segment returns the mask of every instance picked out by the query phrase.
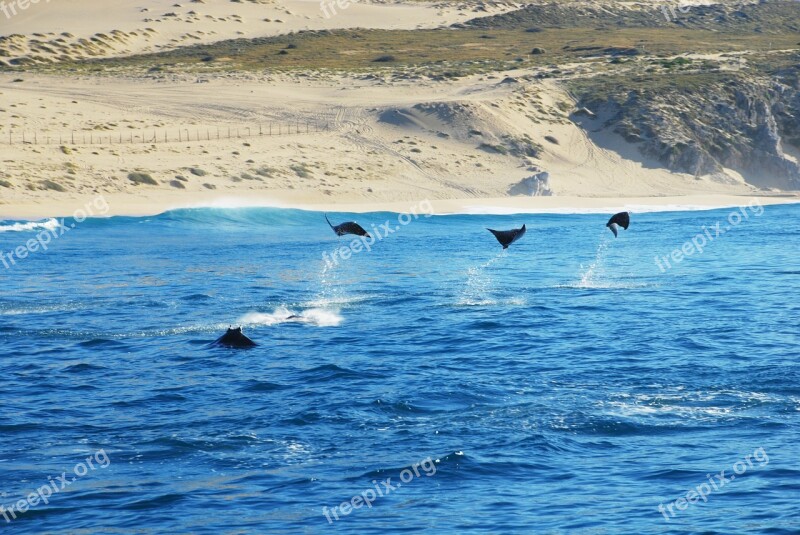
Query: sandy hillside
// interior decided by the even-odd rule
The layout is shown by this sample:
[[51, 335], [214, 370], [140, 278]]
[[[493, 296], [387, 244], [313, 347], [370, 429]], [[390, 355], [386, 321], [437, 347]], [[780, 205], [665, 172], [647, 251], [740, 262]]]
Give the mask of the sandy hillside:
[[509, 2], [420, 3], [408, 4], [353, 1], [344, 9], [314, 0], [186, 0], [178, 2], [159, 0], [114, 0], [113, 4], [99, 0], [75, 2], [56, 0], [47, 3], [43, 0], [8, 18], [0, 15], [0, 62], [23, 65], [33, 63], [57, 62], [61, 59], [93, 58], [163, 51], [181, 46], [230, 39], [281, 35], [299, 31], [344, 28], [411, 29], [441, 27], [473, 18], [511, 10], [516, 5]]
[[[0, 132], [3, 141], [2, 200], [4, 213], [30, 211], [30, 206], [55, 201], [67, 207], [72, 200], [96, 194], [136, 197], [153, 206], [178, 205], [224, 196], [294, 204], [398, 203], [419, 200], [552, 197], [627, 198], [712, 194], [749, 195], [760, 192], [743, 182], [720, 183], [665, 171], [656, 165], [626, 152], [621, 139], [601, 130], [590, 137], [569, 118], [575, 106], [555, 82], [532, 79], [523, 72], [512, 72], [508, 78], [488, 75], [452, 82], [383, 83], [350, 77], [316, 75], [312, 81], [301, 75], [215, 79], [199, 84], [191, 80], [171, 84], [122, 79], [58, 79], [36, 75], [15, 83], [6, 76], [0, 79], [4, 111], [12, 118]], [[21, 143], [20, 130], [27, 131], [26, 143]], [[117, 206], [115, 212], [126, 213], [126, 206]], [[7, 145], [10, 129], [15, 144]]]
[[[396, 66], [390, 75], [378, 66], [362, 73], [339, 74], [318, 70], [276, 72], [228, 70], [200, 75], [174, 73], [146, 75], [32, 74], [24, 69], [0, 72], [0, 217], [69, 214], [86, 198], [101, 194], [113, 200], [112, 213], [154, 213], [170, 207], [223, 202], [303, 206], [396, 207], [427, 198], [446, 210], [505, 205], [516, 209], [578, 206], [577, 198], [590, 199], [593, 208], [640, 203], [646, 197], [662, 204], [706, 205], [779, 192], [756, 188], [731, 171], [722, 180], [669, 172], [607, 128], [606, 118], [583, 112], [557, 78], [542, 78], [554, 65], [445, 79], [427, 76]], [[515, 8], [514, 4], [489, 2], [431, 3], [355, 3], [328, 18], [316, 0], [202, 0], [177, 2], [119, 0], [112, 9], [98, 0], [34, 4], [1, 23], [0, 61], [27, 63], [150, 52], [230, 38], [277, 35], [305, 29], [346, 28], [433, 28]], [[585, 72], [581, 65], [565, 65], [578, 76]]]

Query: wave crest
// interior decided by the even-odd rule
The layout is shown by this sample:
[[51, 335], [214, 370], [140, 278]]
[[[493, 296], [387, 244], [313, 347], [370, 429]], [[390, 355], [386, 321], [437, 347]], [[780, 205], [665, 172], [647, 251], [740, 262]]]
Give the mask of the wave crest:
[[7, 224], [3, 224], [0, 221], [0, 233], [5, 232], [27, 232], [37, 230], [53, 230], [59, 227], [59, 223], [56, 219], [52, 218], [44, 221], [26, 222], [16, 222]]

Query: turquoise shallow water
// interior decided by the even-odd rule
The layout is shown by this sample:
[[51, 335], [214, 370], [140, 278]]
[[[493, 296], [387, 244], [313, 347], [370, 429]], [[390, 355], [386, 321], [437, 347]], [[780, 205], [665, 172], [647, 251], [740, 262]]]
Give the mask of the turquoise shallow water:
[[[8, 269], [1, 265], [0, 324], [0, 503], [5, 510], [65, 474], [70, 484], [7, 523], [0, 515], [0, 531], [12, 533], [380, 533], [800, 533], [800, 265], [800, 206], [770, 206], [732, 226], [731, 210], [634, 214], [631, 228], [616, 239], [604, 227], [607, 215], [436, 216], [398, 224], [396, 213], [332, 214], [331, 220], [356, 219], [369, 230], [387, 221], [398, 230], [347, 260], [329, 264], [322, 257], [350, 241], [334, 237], [320, 213], [276, 209], [184, 210], [146, 218], [90, 219]], [[717, 222], [730, 229], [663, 273], [654, 259], [668, 255]], [[228, 326], [241, 324], [259, 346], [247, 352], [208, 347]], [[44, 227], [0, 221], [0, 251], [14, 250]], [[505, 253], [484, 227], [511, 228], [526, 222], [528, 233]], [[698, 487], [707, 500], [675, 502]]]

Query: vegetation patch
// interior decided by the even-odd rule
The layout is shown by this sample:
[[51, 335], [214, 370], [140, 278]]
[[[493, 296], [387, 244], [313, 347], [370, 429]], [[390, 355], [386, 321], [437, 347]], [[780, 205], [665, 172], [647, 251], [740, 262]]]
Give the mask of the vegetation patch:
[[481, 143], [478, 147], [478, 149], [491, 153], [506, 155], [508, 154], [508, 150], [504, 146], [486, 143]]
[[309, 169], [305, 164], [296, 164], [290, 166], [290, 169], [296, 173], [298, 177], [303, 178], [310, 178], [313, 176], [311, 171]]
[[137, 185], [143, 184], [148, 185], [158, 185], [158, 183], [150, 174], [142, 172], [130, 172], [127, 178], [132, 182]]
[[66, 192], [66, 188], [55, 182], [50, 180], [44, 180], [40, 182], [43, 189], [51, 191]]

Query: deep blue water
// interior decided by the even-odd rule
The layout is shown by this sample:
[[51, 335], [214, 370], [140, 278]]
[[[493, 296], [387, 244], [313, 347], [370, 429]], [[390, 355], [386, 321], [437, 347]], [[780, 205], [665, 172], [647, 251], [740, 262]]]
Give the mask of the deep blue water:
[[[186, 210], [145, 218], [90, 219], [8, 269], [0, 264], [0, 502], [6, 509], [65, 473], [76, 480], [7, 524], [0, 515], [0, 531], [11, 533], [611, 533], [799, 533], [800, 527], [800, 205], [766, 207], [664, 273], [655, 262], [720, 220], [724, 229], [732, 209], [634, 214], [631, 228], [615, 239], [604, 226], [608, 215], [437, 216], [415, 220], [350, 259], [328, 266], [322, 257], [350, 241], [336, 238], [319, 213], [276, 209]], [[260, 346], [244, 351], [208, 347], [230, 325], [241, 325]], [[44, 229], [0, 221], [0, 251], [13, 250]], [[725, 469], [725, 484], [696, 503], [672, 503]], [[486, 228], [511, 228], [527, 223], [527, 234], [504, 253]], [[331, 220], [357, 219], [364, 227], [397, 220], [397, 214], [331, 214]], [[324, 513], [359, 495], [374, 502], [328, 521]]]

